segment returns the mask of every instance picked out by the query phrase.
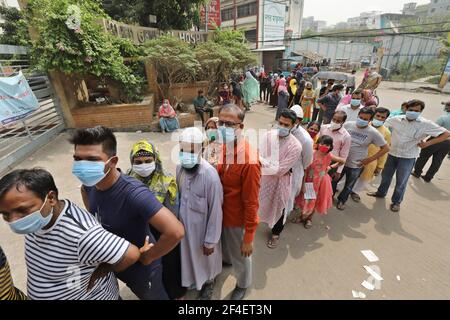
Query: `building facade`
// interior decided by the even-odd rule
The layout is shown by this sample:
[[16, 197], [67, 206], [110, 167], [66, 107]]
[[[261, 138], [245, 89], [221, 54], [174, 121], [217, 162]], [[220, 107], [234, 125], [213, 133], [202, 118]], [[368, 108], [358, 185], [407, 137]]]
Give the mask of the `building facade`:
[[414, 15], [420, 18], [436, 16], [441, 15], [450, 15], [450, 0], [432, 0], [427, 4], [421, 5], [417, 5], [417, 3], [413, 2], [405, 4], [402, 11], [405, 14]]
[[221, 0], [221, 26], [224, 30], [230, 28], [244, 31], [246, 39], [250, 42], [250, 46], [257, 56], [259, 64], [264, 66], [268, 72], [275, 69], [278, 61], [282, 59], [286, 46], [290, 42], [287, 37], [297, 38], [301, 35], [303, 14], [304, 0], [282, 0], [278, 1], [268, 0]]

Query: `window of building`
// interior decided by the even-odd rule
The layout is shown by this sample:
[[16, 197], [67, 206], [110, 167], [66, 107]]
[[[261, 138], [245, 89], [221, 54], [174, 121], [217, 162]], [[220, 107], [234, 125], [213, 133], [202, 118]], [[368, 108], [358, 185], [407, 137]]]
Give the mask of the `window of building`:
[[222, 21], [226, 21], [233, 20], [234, 18], [234, 8], [228, 8], [230, 9], [225, 9], [221, 11], [221, 19]]
[[252, 3], [251, 3], [243, 5], [237, 7], [237, 17], [240, 18], [245, 17], [252, 16], [257, 14], [257, 4], [258, 3], [254, 2]]
[[254, 30], [248, 30], [244, 32], [245, 36], [245, 38], [248, 40], [246, 41], [252, 42], [256, 42], [256, 29], [252, 29]]

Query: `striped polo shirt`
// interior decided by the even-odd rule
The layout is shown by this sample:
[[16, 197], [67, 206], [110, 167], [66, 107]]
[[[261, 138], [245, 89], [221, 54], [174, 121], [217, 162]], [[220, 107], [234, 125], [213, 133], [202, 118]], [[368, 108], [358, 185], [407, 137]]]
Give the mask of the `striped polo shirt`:
[[87, 293], [87, 287], [91, 276], [95, 269], [102, 263], [114, 264], [120, 261], [129, 247], [129, 242], [103, 229], [94, 216], [67, 200], [64, 200], [64, 208], [53, 226], [49, 229], [26, 235], [25, 242], [25, 255], [28, 273], [27, 286], [28, 298], [38, 300], [115, 300], [119, 298], [118, 284], [115, 275], [111, 272], [106, 276], [97, 280], [93, 288]]

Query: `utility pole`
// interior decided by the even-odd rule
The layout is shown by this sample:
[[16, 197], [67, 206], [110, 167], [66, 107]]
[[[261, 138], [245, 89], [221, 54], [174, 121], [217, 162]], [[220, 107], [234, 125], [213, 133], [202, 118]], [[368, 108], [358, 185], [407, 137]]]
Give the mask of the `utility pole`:
[[233, 10], [234, 26], [234, 30], [236, 30], [236, 24], [237, 24], [236, 20], [237, 16], [236, 18], [237, 15], [236, 0], [233, 0]]
[[209, 3], [205, 4], [205, 31], [208, 32], [208, 27], [209, 19], [208, 14], [209, 4], [207, 4]]

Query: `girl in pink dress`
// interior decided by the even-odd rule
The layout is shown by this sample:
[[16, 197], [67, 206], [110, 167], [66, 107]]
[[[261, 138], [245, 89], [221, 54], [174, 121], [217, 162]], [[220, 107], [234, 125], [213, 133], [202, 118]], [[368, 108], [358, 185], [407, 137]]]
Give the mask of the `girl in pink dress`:
[[[331, 136], [324, 135], [318, 139], [315, 148], [312, 164], [306, 169], [301, 192], [296, 199], [296, 204], [301, 210], [301, 215], [293, 221], [296, 223], [304, 223], [304, 227], [308, 229], [312, 227], [312, 220], [313, 216], [316, 212], [324, 216], [332, 206], [332, 199], [333, 193], [331, 181], [328, 171], [333, 168], [336, 168], [345, 163], [344, 159], [331, 154], [333, 147], [333, 140]], [[330, 164], [336, 162], [332, 165]]]

